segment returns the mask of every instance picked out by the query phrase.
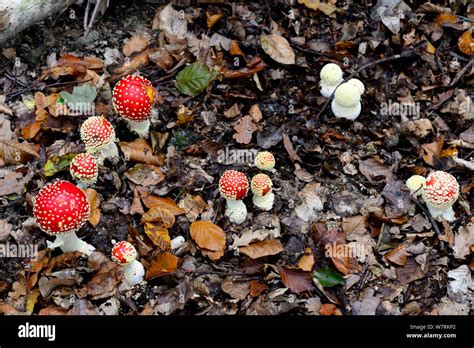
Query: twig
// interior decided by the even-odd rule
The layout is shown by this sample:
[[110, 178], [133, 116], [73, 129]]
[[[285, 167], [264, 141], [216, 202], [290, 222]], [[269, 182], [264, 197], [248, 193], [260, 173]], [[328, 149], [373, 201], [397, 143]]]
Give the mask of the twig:
[[462, 77], [472, 65], [474, 60], [472, 57], [471, 60], [465, 65], [463, 69], [459, 71], [457, 75], [455, 77], [453, 81], [451, 82], [450, 87], [453, 87]]
[[[414, 48], [403, 53], [394, 55], [389, 57], [382, 58], [369, 63], [363, 65], [345, 79], [342, 83], [346, 82], [355, 76], [359, 73], [367, 68], [383, 63], [396, 60], [414, 55], [418, 46]], [[324, 113], [330, 102], [335, 92], [335, 89], [333, 92], [323, 105], [321, 109], [315, 117], [317, 119]]]
[[[430, 222], [438, 236], [439, 237], [443, 235], [438, 225], [427, 209], [412, 195], [411, 196], [411, 200], [422, 210], [424, 214], [430, 221]], [[440, 241], [440, 249], [443, 250], [445, 249], [444, 243], [442, 240], [438, 240]]]

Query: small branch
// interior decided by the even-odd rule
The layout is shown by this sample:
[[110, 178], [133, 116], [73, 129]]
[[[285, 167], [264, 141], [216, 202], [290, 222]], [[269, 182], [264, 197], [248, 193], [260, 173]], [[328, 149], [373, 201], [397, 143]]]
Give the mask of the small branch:
[[[430, 221], [430, 222], [438, 236], [439, 237], [443, 235], [437, 223], [426, 208], [413, 196], [411, 194], [411, 200], [422, 210], [424, 214]], [[438, 240], [440, 241], [440, 249], [443, 250], [445, 249], [444, 243], [442, 240]]]
[[463, 76], [467, 71], [467, 70], [471, 68], [473, 63], [474, 59], [471, 59], [464, 67], [463, 69], [459, 71], [457, 75], [455, 77], [453, 81], [451, 82], [450, 87], [453, 87]]

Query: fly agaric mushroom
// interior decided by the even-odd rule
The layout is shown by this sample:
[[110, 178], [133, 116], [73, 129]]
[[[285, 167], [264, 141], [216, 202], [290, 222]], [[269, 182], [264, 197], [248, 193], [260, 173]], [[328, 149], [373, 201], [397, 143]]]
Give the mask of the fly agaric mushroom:
[[440, 171], [435, 171], [428, 176], [422, 186], [422, 197], [425, 202], [432, 217], [438, 220], [442, 217], [448, 221], [453, 221], [455, 218], [454, 212], [452, 206], [456, 201], [459, 195], [459, 185], [455, 177], [446, 172]]
[[275, 164], [275, 158], [272, 153], [271, 153], [267, 151], [257, 152], [254, 163], [257, 168], [261, 170], [271, 171], [274, 168]]
[[253, 204], [263, 210], [268, 211], [272, 209], [274, 201], [274, 195], [272, 191], [272, 182], [269, 176], [265, 174], [257, 174], [252, 178], [251, 183], [251, 188], [253, 195]]
[[34, 201], [33, 212], [40, 229], [47, 233], [56, 237], [56, 239], [53, 243], [47, 242], [48, 248], [52, 249], [59, 247], [65, 252], [79, 251], [85, 254], [90, 255], [96, 248], [78, 238], [75, 232], [88, 220], [90, 211], [89, 202], [83, 191], [71, 183], [63, 180], [59, 180], [52, 183], [45, 185], [39, 192]]
[[111, 158], [118, 157], [118, 150], [115, 141], [115, 132], [113, 127], [109, 121], [100, 116], [94, 116], [88, 118], [82, 125], [80, 131], [81, 140], [84, 142], [87, 152], [97, 157], [97, 162], [101, 165], [106, 158]]
[[219, 189], [221, 194], [226, 200], [226, 208], [225, 215], [229, 217], [230, 221], [240, 225], [245, 220], [247, 213], [246, 205], [241, 201], [246, 195], [248, 191], [249, 185], [248, 179], [244, 173], [234, 170], [228, 170], [223, 173], [219, 181]]
[[337, 87], [343, 80], [343, 73], [341, 69], [338, 65], [333, 63], [329, 63], [322, 68], [320, 72], [320, 87], [321, 87], [320, 91], [323, 96], [329, 98]]
[[338, 118], [345, 118], [351, 120], [355, 120], [359, 115], [361, 111], [361, 95], [358, 88], [352, 83], [343, 83], [337, 87], [336, 91], [334, 95], [334, 99], [331, 104], [331, 108], [334, 114]]
[[81, 153], [75, 157], [70, 164], [70, 173], [72, 177], [76, 178], [79, 182], [77, 186], [80, 188], [84, 188], [95, 183], [97, 181], [98, 173], [98, 165], [97, 161], [94, 156], [87, 153]]
[[145, 138], [148, 136], [150, 124], [151, 109], [154, 103], [155, 95], [155, 91], [150, 81], [143, 77], [138, 75], [128, 75], [119, 81], [114, 88], [112, 101], [115, 109], [126, 121], [131, 131], [136, 132], [140, 137]]
[[410, 194], [417, 196], [422, 193], [421, 192], [420, 188], [421, 189], [425, 181], [425, 177], [418, 175], [413, 175], [406, 181], [406, 185], [409, 189], [410, 190]]
[[126, 241], [122, 241], [115, 244], [112, 249], [112, 260], [124, 266], [124, 276], [129, 285], [134, 286], [142, 282], [145, 274], [144, 266], [137, 260], [137, 252], [134, 246], [130, 243]]

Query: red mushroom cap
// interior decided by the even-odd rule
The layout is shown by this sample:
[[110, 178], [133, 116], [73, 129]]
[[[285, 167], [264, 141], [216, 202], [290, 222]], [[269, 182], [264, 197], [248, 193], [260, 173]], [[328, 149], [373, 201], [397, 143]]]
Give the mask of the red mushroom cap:
[[150, 81], [138, 75], [128, 75], [120, 80], [115, 86], [113, 92], [113, 104], [118, 113], [123, 117], [131, 121], [140, 122], [148, 120], [151, 113], [151, 108], [154, 102], [155, 92]]
[[436, 208], [446, 208], [452, 206], [458, 198], [459, 192], [459, 185], [455, 177], [448, 173], [441, 171], [435, 171], [429, 175], [423, 185], [422, 196], [427, 205], [430, 205]]
[[247, 194], [249, 187], [249, 183], [247, 178], [245, 174], [241, 172], [233, 170], [228, 170], [223, 173], [220, 179], [219, 184], [219, 188], [221, 195], [227, 199], [235, 200], [239, 200], [243, 198]]
[[126, 264], [136, 260], [137, 254], [137, 252], [134, 246], [130, 243], [126, 241], [122, 241], [115, 244], [112, 250], [112, 257], [113, 261], [114, 261], [121, 264]]
[[113, 127], [109, 121], [104, 118], [100, 116], [94, 116], [88, 118], [82, 125], [80, 131], [81, 139], [84, 143], [87, 149], [92, 148], [96, 148], [105, 145], [107, 145], [115, 141], [115, 132]]
[[98, 172], [98, 165], [97, 161], [94, 156], [87, 153], [81, 153], [75, 157], [72, 161], [70, 165], [70, 172], [73, 177], [75, 177], [82, 182], [87, 183], [93, 183], [97, 180]]
[[263, 170], [270, 170], [274, 168], [275, 164], [275, 158], [272, 153], [271, 153], [267, 151], [263, 151], [258, 153], [255, 158], [255, 166], [260, 169]]
[[75, 232], [88, 220], [90, 211], [89, 202], [83, 191], [71, 183], [63, 180], [59, 180], [52, 183], [48, 184], [43, 187], [35, 198], [33, 212], [39, 227], [46, 233], [51, 234]]
[[251, 189], [254, 194], [260, 196], [264, 196], [269, 192], [271, 191], [272, 187], [272, 182], [269, 176], [265, 174], [257, 174], [252, 178], [251, 183]]

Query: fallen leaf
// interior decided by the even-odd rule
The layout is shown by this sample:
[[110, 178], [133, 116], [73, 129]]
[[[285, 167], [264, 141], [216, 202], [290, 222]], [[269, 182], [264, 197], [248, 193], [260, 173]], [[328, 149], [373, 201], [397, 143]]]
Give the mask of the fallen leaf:
[[9, 164], [18, 164], [25, 163], [35, 158], [40, 159], [39, 152], [41, 146], [37, 144], [33, 144], [25, 142], [21, 143], [17, 141], [13, 140], [0, 140], [0, 167]]
[[306, 247], [305, 252], [298, 262], [298, 266], [301, 270], [310, 272], [313, 268], [315, 262], [313, 253], [311, 249], [312, 248], [307, 248]]
[[237, 133], [234, 134], [233, 137], [239, 143], [244, 144], [248, 144], [251, 142], [252, 138], [252, 134], [258, 129], [256, 125], [252, 122], [252, 117], [248, 115], [242, 118], [234, 127], [234, 129]]
[[342, 285], [345, 283], [344, 279], [341, 274], [331, 269], [332, 268], [325, 268], [319, 269], [315, 272], [313, 273], [313, 277], [317, 279], [323, 288], [324, 287], [332, 287], [338, 285]]
[[455, 24], [457, 21], [458, 20], [456, 15], [448, 13], [441, 13], [435, 18], [434, 23], [435, 23], [439, 25], [443, 25], [447, 23]]
[[141, 219], [141, 223], [143, 224], [147, 222], [158, 222], [163, 223], [164, 227], [168, 228], [174, 225], [175, 221], [175, 217], [173, 213], [169, 210], [165, 208], [161, 207], [153, 207], [147, 212], [143, 215]]
[[328, 316], [335, 315], [341, 315], [340, 310], [333, 304], [322, 304], [320, 310], [320, 315]]
[[250, 286], [248, 283], [244, 282], [234, 281], [234, 280], [231, 276], [227, 276], [221, 286], [222, 290], [233, 298], [241, 300], [245, 300], [248, 295], [250, 291]]
[[64, 170], [68, 170], [71, 162], [75, 158], [77, 154], [73, 153], [69, 153], [71, 154], [67, 154], [60, 156], [51, 156], [44, 165], [43, 170], [43, 174], [47, 177], [55, 175], [55, 174]]
[[135, 35], [126, 41], [123, 48], [123, 52], [126, 57], [130, 56], [134, 53], [143, 51], [148, 45], [151, 38], [147, 35]]
[[230, 47], [229, 52], [231, 55], [237, 55], [241, 56], [245, 58], [245, 57], [244, 53], [241, 50], [237, 41], [232, 39]]
[[263, 257], [277, 254], [283, 251], [283, 246], [279, 240], [268, 240], [264, 241], [253, 243], [247, 246], [240, 247], [238, 252], [249, 257], [252, 259], [255, 259]]
[[178, 90], [182, 93], [190, 96], [194, 96], [204, 91], [207, 87], [219, 74], [217, 71], [211, 69], [206, 65], [196, 62], [186, 67], [182, 70], [176, 75], [176, 86]]
[[160, 166], [164, 164], [164, 159], [162, 155], [154, 155], [152, 148], [145, 139], [138, 138], [132, 142], [119, 142], [120, 147], [125, 156], [125, 160], [137, 162], [152, 165]]
[[39, 289], [34, 289], [29, 293], [27, 297], [26, 304], [25, 308], [27, 312], [32, 313], [40, 295], [40, 293]]
[[250, 107], [249, 114], [252, 118], [255, 123], [259, 123], [262, 118], [263, 117], [259, 107], [258, 104], [255, 104]]
[[152, 195], [147, 192], [140, 191], [140, 193], [142, 200], [144, 204], [148, 209], [155, 208], [162, 208], [168, 210], [176, 216], [177, 215], [185, 214], [185, 211], [177, 206], [177, 204], [170, 198], [159, 197], [154, 195]]
[[154, 223], [146, 222], [144, 226], [144, 230], [147, 235], [151, 240], [160, 250], [165, 251], [170, 251], [171, 247], [171, 241], [169, 233], [168, 228], [161, 223]]
[[224, 112], [224, 116], [228, 118], [233, 118], [240, 115], [240, 105], [239, 103], [235, 103], [230, 108], [225, 111]]
[[295, 64], [296, 57], [294, 52], [287, 40], [278, 34], [269, 34], [271, 35], [262, 34], [260, 38], [261, 45], [263, 49], [271, 58], [279, 63], [284, 64]]
[[146, 273], [146, 279], [149, 280], [154, 278], [160, 276], [175, 272], [178, 266], [179, 258], [176, 256], [168, 252], [159, 252], [151, 264]]
[[474, 43], [472, 35], [470, 30], [466, 30], [460, 37], [458, 41], [458, 47], [461, 52], [467, 55], [470, 55], [474, 53]]
[[319, 0], [298, 0], [298, 3], [303, 4], [307, 7], [314, 10], [318, 10], [322, 12], [326, 15], [328, 16], [332, 16], [338, 9], [338, 8], [331, 4], [326, 2], [322, 2]]
[[454, 238], [454, 243], [453, 247], [454, 255], [457, 259], [463, 259], [471, 253], [471, 246], [474, 245], [474, 223], [471, 222], [464, 227], [462, 225], [459, 229]]
[[257, 297], [264, 291], [268, 289], [268, 286], [265, 284], [257, 280], [251, 280], [250, 283], [250, 295], [253, 297]]
[[289, 288], [291, 292], [298, 293], [310, 290], [313, 288], [312, 278], [310, 272], [306, 272], [298, 269], [292, 269], [284, 267], [280, 267], [280, 274], [283, 284], [284, 282], [285, 287]]
[[90, 207], [89, 223], [95, 227], [96, 226], [97, 226], [100, 220], [101, 213], [100, 208], [100, 204], [101, 202], [100, 197], [96, 190], [95, 190], [91, 188], [85, 188], [84, 191], [89, 201]]
[[185, 211], [186, 216], [191, 222], [196, 220], [204, 211], [209, 208], [208, 204], [204, 201], [200, 195], [192, 196], [190, 194], [186, 194], [186, 195], [178, 204], [179, 207]]
[[391, 250], [384, 255], [384, 258], [393, 263], [399, 266], [404, 266], [406, 263], [408, 255], [406, 248], [404, 244], [400, 244], [395, 248]]
[[206, 12], [206, 20], [208, 29], [210, 29], [216, 24], [219, 19], [223, 17], [223, 13], [214, 13], [207, 11]]
[[218, 226], [209, 221], [205, 220], [195, 221], [190, 225], [190, 233], [192, 238], [197, 244], [201, 249], [206, 249], [210, 251], [222, 251], [225, 249], [226, 241], [226, 236], [224, 231]]
[[294, 162], [298, 161], [301, 162], [301, 159], [295, 150], [292, 143], [290, 139], [286, 133], [284, 133], [282, 134], [284, 146], [289, 155], [291, 160]]
[[164, 180], [166, 176], [160, 167], [154, 165], [139, 163], [134, 166], [134, 167], [130, 169], [126, 172], [124, 174], [125, 177], [134, 183], [138, 185], [142, 185], [148, 187], [155, 186]]
[[179, 39], [184, 39], [187, 32], [187, 22], [185, 16], [184, 11], [176, 11], [171, 4], [166, 5], [162, 10], [159, 15], [159, 29], [163, 31], [169, 35], [174, 36]]
[[371, 158], [364, 161], [359, 161], [359, 170], [371, 183], [375, 183], [381, 180], [389, 181], [393, 176], [391, 168], [384, 165], [379, 161], [375, 158]]

